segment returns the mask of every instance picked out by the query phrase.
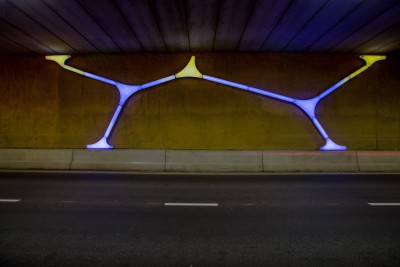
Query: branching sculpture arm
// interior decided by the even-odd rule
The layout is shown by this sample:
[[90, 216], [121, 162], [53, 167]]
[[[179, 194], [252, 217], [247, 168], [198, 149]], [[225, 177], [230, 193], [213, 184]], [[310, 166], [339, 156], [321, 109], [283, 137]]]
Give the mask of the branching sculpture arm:
[[330, 94], [342, 85], [367, 69], [377, 61], [386, 59], [386, 56], [364, 55], [359, 57], [365, 61], [365, 65], [341, 80], [316, 97], [304, 100], [297, 99], [256, 88], [226, 80], [202, 74], [197, 70], [193, 56], [188, 64], [181, 72], [176, 75], [177, 78], [190, 77], [202, 78], [206, 80], [240, 89], [283, 101], [294, 104], [306, 113], [318, 131], [325, 141], [325, 145], [320, 148], [322, 150], [346, 150], [346, 147], [337, 144], [331, 140], [322, 126], [317, 119], [315, 113], [316, 107], [320, 100]]
[[341, 80], [314, 98], [302, 100], [293, 98], [279, 94], [222, 79], [202, 74], [197, 68], [195, 62], [195, 58], [193, 55], [185, 68], [176, 74], [141, 85], [130, 85], [122, 84], [112, 80], [90, 73], [83, 71], [67, 65], [64, 63], [72, 56], [66, 55], [59, 55], [55, 56], [46, 56], [46, 59], [54, 61], [59, 64], [63, 68], [81, 75], [109, 84], [116, 86], [120, 95], [120, 100], [118, 105], [104, 135], [98, 142], [87, 146], [87, 148], [94, 149], [109, 149], [113, 147], [108, 144], [107, 140], [113, 129], [123, 107], [128, 98], [135, 93], [140, 90], [152, 87], [172, 80], [178, 78], [183, 78], [188, 77], [204, 79], [212, 82], [229, 86], [279, 100], [290, 103], [300, 108], [309, 118], [325, 141], [325, 145], [320, 148], [322, 150], [346, 150], [346, 147], [339, 145], [332, 141], [322, 126], [317, 119], [315, 113], [316, 107], [319, 101], [333, 92], [342, 85], [372, 66], [376, 61], [385, 60], [385, 56], [364, 55], [360, 57], [365, 61], [365, 65]]
[[141, 85], [128, 85], [117, 82], [94, 74], [87, 72], [81, 70], [67, 65], [64, 63], [72, 56], [68, 55], [57, 55], [55, 56], [46, 56], [46, 59], [54, 61], [60, 65], [63, 68], [78, 74], [112, 85], [116, 86], [119, 92], [120, 98], [119, 103], [108, 126], [106, 131], [102, 138], [96, 143], [87, 145], [87, 148], [92, 149], [112, 149], [113, 147], [108, 144], [108, 138], [112, 131], [123, 107], [128, 98], [135, 93], [141, 90], [155, 86], [169, 81], [175, 79], [175, 76], [173, 75]]

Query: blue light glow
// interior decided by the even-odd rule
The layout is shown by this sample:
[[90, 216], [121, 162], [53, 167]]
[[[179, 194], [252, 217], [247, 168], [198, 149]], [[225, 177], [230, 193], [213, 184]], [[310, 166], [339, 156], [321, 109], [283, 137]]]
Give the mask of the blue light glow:
[[248, 91], [267, 96], [284, 101], [289, 102], [294, 102], [294, 99], [289, 97], [270, 92], [256, 88], [241, 84], [233, 82], [218, 78], [206, 75], [203, 75], [203, 79], [217, 83], [222, 84], [233, 87]]
[[248, 87], [248, 86], [241, 84], [233, 82], [218, 78], [206, 75], [203, 75], [203, 79], [207, 80], [221, 84], [223, 84], [228, 86], [235, 87], [237, 88], [246, 90]]
[[346, 146], [342, 146], [335, 143], [330, 139], [328, 138], [326, 139], [326, 143], [322, 148], [321, 146], [320, 150], [327, 151], [343, 151], [347, 149]]
[[351, 79], [348, 77], [347, 77], [343, 79], [334, 85], [329, 88], [318, 96], [321, 99], [325, 97], [326, 96], [331, 93], [339, 87]]
[[237, 88], [255, 93], [294, 104], [303, 110], [311, 120], [314, 125], [323, 138], [326, 140], [326, 145], [320, 148], [322, 150], [346, 150], [346, 147], [338, 145], [331, 140], [326, 132], [322, 126], [316, 118], [315, 112], [317, 104], [319, 103], [319, 101], [331, 93], [339, 87], [372, 65], [373, 64], [369, 64], [362, 67], [345, 78], [341, 80], [329, 88], [319, 95], [313, 98], [304, 100], [292, 98], [282, 95], [278, 94], [241, 84], [210, 76], [206, 75], [203, 75], [203, 79], [217, 83]]
[[114, 81], [106, 78], [102, 77], [86, 72], [84, 72], [83, 75], [90, 78], [106, 83], [113, 85], [115, 85], [118, 83]]
[[46, 59], [54, 61], [64, 68], [68, 70], [87, 77], [116, 86], [120, 95], [120, 100], [111, 120], [103, 137], [97, 142], [93, 144], [87, 145], [87, 149], [109, 149], [114, 148], [106, 142], [113, 129], [125, 102], [135, 93], [140, 90], [155, 86], [172, 80], [176, 78], [193, 77], [198, 78], [202, 78], [209, 81], [233, 87], [283, 101], [292, 103], [304, 111], [310, 119], [327, 143], [319, 150], [346, 150], [346, 146], [340, 146], [332, 141], [322, 126], [316, 118], [315, 111], [317, 105], [319, 101], [331, 93], [345, 83], [370, 67], [375, 62], [381, 60], [385, 60], [386, 56], [378, 56], [366, 55], [360, 57], [367, 63], [365, 65], [332, 86], [316, 97], [309, 99], [301, 100], [278, 94], [230, 81], [202, 74], [197, 69], [194, 56], [192, 56], [187, 66], [179, 73], [141, 85], [127, 85], [71, 67], [65, 64], [66, 59], [70, 58], [69, 54], [59, 56], [47, 56]]
[[86, 146], [88, 150], [89, 149], [100, 149], [104, 150], [105, 149], [111, 149], [114, 147], [110, 145], [107, 142], [107, 141], [106, 137], [101, 138], [98, 142], [97, 142], [93, 144], [90, 144]]
[[140, 90], [140, 86], [134, 86], [117, 83], [116, 86], [119, 91], [120, 95], [120, 98], [119, 105], [123, 105], [130, 96], [136, 92]]
[[122, 110], [122, 105], [118, 105], [116, 111], [115, 111], [113, 116], [109, 124], [105, 134], [106, 135], [104, 135], [107, 139], [110, 134], [116, 122], [116, 120], [117, 120], [121, 110]]
[[252, 87], [248, 87], [248, 91], [249, 91], [266, 96], [276, 99], [278, 99], [287, 102], [293, 102], [296, 100], [294, 99], [289, 97], [274, 93], [259, 89]]
[[59, 65], [68, 70], [73, 72], [84, 76], [90, 78], [109, 84], [116, 86], [119, 92], [120, 98], [119, 103], [115, 111], [111, 120], [108, 125], [107, 129], [103, 137], [96, 143], [87, 145], [87, 149], [112, 149], [113, 147], [107, 143], [107, 138], [111, 133], [119, 116], [124, 104], [133, 94], [140, 90], [152, 87], [175, 79], [175, 75], [173, 75], [160, 79], [141, 85], [127, 85], [87, 72], [78, 69], [64, 64], [65, 60], [71, 56], [63, 56], [62, 58], [52, 56], [54, 57], [48, 57], [45, 59], [56, 61]]
[[325, 131], [319, 122], [316, 118], [312, 118], [312, 121], [313, 123], [316, 127], [324, 139], [327, 139], [328, 137], [327, 133]]
[[140, 86], [140, 89], [144, 89], [161, 84], [172, 80], [176, 78], [174, 77], [176, 76], [173, 75], [157, 80], [144, 84]]
[[316, 106], [318, 103], [320, 99], [318, 98], [311, 98], [313, 99], [301, 100], [295, 100], [294, 103], [295, 104], [303, 110], [311, 119], [315, 118], [315, 112]]

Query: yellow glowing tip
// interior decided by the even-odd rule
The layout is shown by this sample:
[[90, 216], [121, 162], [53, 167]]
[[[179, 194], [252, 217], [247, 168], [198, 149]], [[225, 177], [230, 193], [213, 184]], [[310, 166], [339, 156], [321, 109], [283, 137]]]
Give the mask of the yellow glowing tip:
[[65, 61], [71, 57], [70, 55], [54, 55], [50, 56], [45, 56], [46, 60], [50, 60], [54, 61], [59, 64], [59, 65], [63, 67], [65, 65]]
[[189, 77], [202, 78], [203, 76], [198, 70], [195, 64], [195, 56], [192, 56], [189, 62], [184, 69], [177, 73], [175, 76], [177, 78]]
[[360, 58], [362, 58], [366, 63], [366, 65], [370, 66], [377, 61], [381, 60], [385, 60], [386, 58], [386, 56], [378, 55], [361, 55]]

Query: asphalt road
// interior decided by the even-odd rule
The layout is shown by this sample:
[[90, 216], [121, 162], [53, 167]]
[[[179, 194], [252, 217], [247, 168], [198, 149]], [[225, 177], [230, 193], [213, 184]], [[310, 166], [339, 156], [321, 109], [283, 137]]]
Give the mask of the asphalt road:
[[84, 173], [76, 174], [52, 173], [16, 173], [0, 172], [0, 266], [219, 266], [400, 266], [400, 205], [400, 175], [285, 175], [243, 176], [223, 175], [153, 175]]

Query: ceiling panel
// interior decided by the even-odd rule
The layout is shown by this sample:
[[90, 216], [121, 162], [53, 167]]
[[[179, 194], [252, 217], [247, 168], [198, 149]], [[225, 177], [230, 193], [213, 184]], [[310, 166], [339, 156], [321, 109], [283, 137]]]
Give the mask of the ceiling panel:
[[67, 42], [63, 40], [68, 40], [68, 44], [71, 48], [78, 52], [83, 53], [92, 51], [96, 48], [82, 36], [79, 32], [74, 29], [66, 22], [52, 10], [49, 7], [45, 2], [40, 1], [22, 0], [13, 2], [13, 3], [17, 9], [26, 14], [33, 20], [41, 26], [41, 28], [45, 28], [54, 35], [65, 43]]
[[167, 1], [159, 0], [150, 0], [151, 5], [154, 13], [154, 17], [156, 18], [158, 27], [160, 28], [162, 35], [168, 51], [173, 52], [186, 51], [190, 51], [190, 47], [189, 36], [187, 25], [187, 18], [185, 4], [183, 0], [171, 0]]
[[135, 34], [129, 25], [125, 18], [119, 10], [117, 6], [113, 1], [105, 0], [79, 0], [82, 6], [93, 19], [104, 31], [114, 42], [119, 48], [123, 52], [135, 51], [139, 51], [143, 50], [142, 46]]
[[288, 7], [291, 1], [289, 0], [280, 0], [270, 1], [266, 0], [262, 1], [256, 1], [253, 13], [250, 17], [243, 34], [239, 47], [239, 51], [259, 51], [263, 45], [266, 39], [272, 31], [279, 20], [283, 15]]
[[239, 45], [242, 35], [248, 21], [253, 13], [255, 2], [254, 0], [249, 1], [233, 0], [223, 0], [219, 9], [216, 32], [215, 34], [214, 51], [232, 51], [236, 50]]
[[142, 46], [145, 51], [166, 51], [166, 46], [155, 18], [152, 10], [147, 0], [146, 1], [116, 0], [116, 3], [132, 29], [136, 33], [136, 37], [137, 37]]
[[[56, 53], [63, 53], [63, 51], [69, 53], [73, 53], [78, 52], [43, 25], [39, 24], [36, 20], [32, 19], [31, 14], [25, 12], [16, 6], [14, 2], [5, 1], [3, 4], [6, 11], [4, 17], [7, 21], [7, 23], [26, 35], [30, 36], [46, 46]], [[12, 38], [14, 36], [7, 36]]]
[[220, 5], [220, 1], [216, 0], [202, 1], [193, 0], [189, 0], [187, 3], [188, 25], [189, 38], [192, 51], [212, 51], [214, 46], [215, 37], [217, 24], [218, 20], [218, 16]]
[[361, 4], [363, 0], [342, 1], [336, 0], [331, 0], [322, 7], [308, 23], [287, 45], [284, 49], [286, 51], [302, 51], [306, 50], [309, 46], [325, 35]]
[[13, 0], [0, 0], [0, 54], [57, 54], [160, 52], [235, 51], [262, 52], [281, 52], [370, 53], [399, 53], [400, 2], [395, 0], [204, 0]]
[[274, 51], [278, 52], [284, 50], [285, 48], [296, 35], [304, 28], [313, 17], [317, 15], [320, 10], [326, 5], [327, 1], [315, 0], [311, 0], [307, 1], [294, 1], [290, 4], [285, 13], [281, 18], [271, 33], [267, 38], [264, 43], [262, 49], [264, 51]]
[[369, 53], [373, 53], [390, 44], [399, 40], [400, 34], [400, 23], [398, 23], [385, 31], [382, 31], [384, 32], [378, 34], [372, 38], [356, 48], [353, 51], [357, 53], [361, 53], [365, 52]]
[[0, 20], [0, 36], [5, 37], [2, 39], [6, 39], [16, 43], [19, 45], [24, 47], [30, 50], [34, 53], [41, 54], [52, 54], [57, 52], [53, 50], [46, 45], [37, 40], [36, 38], [28, 34], [24, 31], [12, 25], [8, 22], [4, 20]]
[[33, 53], [34, 51], [27, 48], [18, 44], [4, 36], [0, 36], [0, 44], [1, 44], [0, 48], [3, 53], [12, 54], [22, 54]]
[[351, 51], [358, 47], [364, 43], [385, 32], [390, 29], [399, 22], [400, 10], [400, 3], [398, 0], [398, 4], [392, 7], [391, 7], [382, 14], [373, 19], [368, 23], [364, 25], [361, 29], [345, 39], [343, 41], [332, 48], [332, 51], [338, 51], [340, 52]]
[[[42, 1], [47, 4], [50, 9], [62, 19], [78, 32], [79, 32], [81, 36], [87, 40], [96, 48], [92, 52], [119, 52], [120, 50], [111, 38], [92, 18], [79, 2], [74, 0], [70, 1], [48, 0]], [[37, 3], [39, 0], [32, 0], [32, 2]], [[69, 41], [74, 37], [69, 37], [68, 40]], [[15, 2], [20, 2], [18, 1], [12, 1]]]
[[[378, 53], [382, 54], [383, 53], [387, 53], [387, 51], [395, 51], [399, 55], [400, 39], [399, 37], [398, 39], [387, 44], [371, 52], [375, 54]], [[363, 50], [362, 52], [358, 52], [360, 53], [364, 53]], [[368, 53], [367, 51], [366, 53]]]
[[[323, 35], [320, 39], [313, 44], [311, 44], [307, 51], [312, 52], [327, 52], [331, 51], [334, 47], [364, 28], [368, 24], [391, 8], [396, 4], [397, 0], [366, 0], [361, 3], [358, 7], [351, 12], [344, 18], [334, 27], [329, 31]], [[367, 40], [363, 37], [357, 42], [361, 42]], [[344, 52], [352, 52], [350, 51], [341, 51]], [[399, 18], [400, 21], [400, 15]]]

